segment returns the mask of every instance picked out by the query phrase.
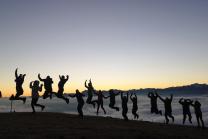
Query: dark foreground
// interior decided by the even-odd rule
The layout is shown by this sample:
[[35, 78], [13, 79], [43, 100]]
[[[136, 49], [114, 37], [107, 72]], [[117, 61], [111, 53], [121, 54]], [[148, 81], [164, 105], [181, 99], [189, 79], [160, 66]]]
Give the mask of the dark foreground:
[[131, 121], [127, 122], [118, 119], [95, 117], [85, 117], [83, 120], [73, 115], [53, 113], [38, 113], [34, 115], [30, 113], [0, 113], [0, 139], [8, 138], [11, 139], [43, 139], [45, 138], [52, 139], [106, 139], [110, 138], [117, 139], [172, 139], [204, 139], [208, 137], [208, 129], [198, 129], [194, 127], [189, 127], [174, 125], [168, 125], [152, 123]]

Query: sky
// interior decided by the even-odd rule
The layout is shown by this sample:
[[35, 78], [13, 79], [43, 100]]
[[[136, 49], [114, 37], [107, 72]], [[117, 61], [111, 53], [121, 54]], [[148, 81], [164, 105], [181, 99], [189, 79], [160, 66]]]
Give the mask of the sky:
[[29, 82], [37, 79], [38, 72], [43, 78], [50, 74], [54, 81], [54, 91], [57, 91], [57, 84], [59, 80], [58, 75], [69, 75], [70, 79], [65, 88], [65, 92], [69, 93], [73, 92], [77, 89], [84, 90], [84, 81], [91, 78], [96, 89], [108, 90], [112, 88], [125, 90], [132, 89], [152, 87], [160, 88], [197, 83], [208, 83], [208, 7], [208, 0], [34, 0], [0, 0], [0, 89], [5, 96], [9, 96], [15, 92], [14, 72], [18, 66], [19, 72], [27, 74], [25, 82], [23, 86], [25, 91], [23, 95], [30, 95]]

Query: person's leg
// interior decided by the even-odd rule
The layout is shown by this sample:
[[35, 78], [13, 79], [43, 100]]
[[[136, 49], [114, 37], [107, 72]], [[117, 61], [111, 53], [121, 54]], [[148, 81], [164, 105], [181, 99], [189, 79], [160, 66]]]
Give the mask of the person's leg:
[[168, 116], [169, 115], [165, 114], [166, 124], [170, 123], [169, 122]]
[[23, 101], [24, 105], [26, 101], [26, 97], [20, 97], [21, 95], [21, 93], [17, 93], [14, 97], [13, 101], [14, 100], [19, 100]]
[[45, 91], [43, 95], [43, 99], [46, 99], [50, 96], [48, 94], [50, 93], [47, 91]]
[[186, 118], [186, 114], [183, 114], [183, 124], [185, 124]]
[[97, 113], [98, 116], [100, 105], [98, 102]]
[[106, 113], [106, 112], [103, 105], [103, 102], [101, 102], [101, 107], [104, 112], [105, 115]]
[[34, 99], [32, 99], [31, 104], [31, 108], [32, 106], [33, 113], [35, 113], [34, 103], [35, 103]]
[[192, 118], [191, 113], [188, 114], [189, 120], [189, 121], [192, 125]]
[[171, 118], [173, 123], [174, 123], [174, 117], [171, 113], [169, 116]]
[[205, 127], [203, 119], [202, 112], [199, 116], [199, 118], [201, 122], [202, 128], [206, 128]]
[[80, 117], [83, 117], [82, 106], [81, 104], [78, 104], [77, 109]]
[[197, 114], [196, 116], [198, 127], [199, 128], [200, 128], [200, 124], [199, 117]]

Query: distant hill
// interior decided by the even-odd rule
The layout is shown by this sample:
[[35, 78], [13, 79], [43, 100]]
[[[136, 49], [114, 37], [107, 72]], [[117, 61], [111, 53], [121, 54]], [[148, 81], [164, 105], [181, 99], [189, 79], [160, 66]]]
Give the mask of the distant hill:
[[[172, 94], [179, 95], [183, 94], [181, 95], [208, 95], [208, 84], [200, 84], [196, 83], [194, 84], [182, 86], [171, 87], [162, 89], [160, 88], [151, 88], [137, 89], [133, 89], [129, 90], [130, 92], [138, 94], [144, 94], [144, 95], [148, 93], [153, 91], [157, 91], [160, 94], [166, 95], [167, 93], [167, 95]], [[87, 91], [86, 90], [82, 92], [85, 93], [83, 94], [87, 95]], [[119, 90], [115, 89], [114, 88], [115, 92], [118, 92], [122, 90]], [[104, 94], [108, 94], [108, 91], [104, 91], [103, 90]]]
[[138, 93], [144, 93], [142, 94], [146, 93], [145, 94], [152, 91], [156, 91], [161, 94], [177, 94], [175, 95], [179, 94], [182, 95], [180, 94], [187, 95], [208, 95], [208, 85], [206, 84], [200, 84], [196, 83], [194, 84], [183, 86], [171, 87], [162, 89], [156, 88], [149, 88], [145, 89], [131, 90], [132, 91]]

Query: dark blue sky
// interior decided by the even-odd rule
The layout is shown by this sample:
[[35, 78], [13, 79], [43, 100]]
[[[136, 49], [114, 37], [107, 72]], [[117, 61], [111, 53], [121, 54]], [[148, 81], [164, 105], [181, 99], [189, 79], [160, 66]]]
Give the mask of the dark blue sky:
[[59, 74], [71, 74], [71, 84], [67, 84], [67, 90], [71, 91], [77, 88], [83, 89], [83, 81], [91, 77], [95, 82], [95, 86], [99, 89], [120, 88], [124, 89], [146, 87], [165, 87], [175, 85], [181, 85], [195, 82], [208, 83], [208, 54], [208, 0], [55, 0], [0, 0], [0, 64], [1, 70], [0, 88], [7, 89], [7, 87], [13, 85], [14, 71], [16, 67], [20, 67], [20, 71], [28, 74], [27, 82], [36, 79], [37, 73], [42, 73], [44, 77], [49, 73], [56, 81]]

